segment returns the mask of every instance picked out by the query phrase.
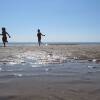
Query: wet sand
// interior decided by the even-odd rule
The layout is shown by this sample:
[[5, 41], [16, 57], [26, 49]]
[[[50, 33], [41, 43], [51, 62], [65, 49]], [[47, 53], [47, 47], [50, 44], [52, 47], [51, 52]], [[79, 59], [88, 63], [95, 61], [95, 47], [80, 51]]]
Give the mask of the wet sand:
[[[40, 46], [42, 47], [34, 46], [17, 46], [5, 47], [7, 48], [0, 47], [0, 69], [1, 67], [0, 76], [0, 100], [100, 100], [100, 77], [99, 79], [100, 73], [100, 45], [49, 45], [47, 46]], [[8, 67], [12, 66], [13, 69], [15, 67], [13, 66], [18, 66], [20, 69], [20, 65], [24, 64], [23, 65], [22, 67], [26, 66], [25, 69], [29, 63], [27, 62], [32, 62], [32, 71], [28, 71], [30, 73], [37, 73], [32, 76], [15, 77], [9, 76], [6, 77], [5, 73], [6, 75], [10, 74], [14, 72], [6, 71], [2, 68], [9, 66]], [[44, 66], [42, 67], [37, 68], [37, 64], [39, 66]], [[35, 59], [35, 63], [31, 61]], [[49, 67], [45, 68], [49, 63]], [[46, 72], [41, 72], [45, 69]], [[71, 71], [69, 71], [71, 67], [72, 68]], [[24, 72], [27, 72], [27, 68]], [[86, 68], [86, 67], [86, 66], [90, 68]], [[91, 67], [94, 66], [93, 68]]]
[[70, 59], [79, 59], [88, 60], [86, 59], [90, 60], [97, 59], [99, 62], [100, 58], [100, 45], [98, 44], [99, 45], [95, 45], [89, 44], [91, 45], [57, 45], [41, 46], [42, 47], [34, 46], [19, 46], [5, 47], [7, 48], [0, 47], [0, 61], [4, 60], [2, 59], [8, 59], [6, 58], [11, 59], [13, 58], [18, 59], [16, 58], [17, 56], [15, 55], [18, 55], [22, 53], [23, 57], [26, 54], [31, 54], [26, 56], [30, 56], [30, 55], [34, 54], [34, 56], [43, 56], [45, 55], [54, 56], [52, 55], [62, 57]]

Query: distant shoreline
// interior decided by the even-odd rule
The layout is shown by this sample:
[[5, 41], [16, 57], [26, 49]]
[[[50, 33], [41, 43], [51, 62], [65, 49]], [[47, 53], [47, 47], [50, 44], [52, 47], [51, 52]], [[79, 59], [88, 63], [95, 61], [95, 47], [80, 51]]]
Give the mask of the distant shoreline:
[[[50, 45], [100, 45], [100, 42], [42, 42], [42, 45], [47, 45], [45, 46]], [[6, 45], [11, 46], [15, 46], [13, 45], [18, 46], [16, 45], [20, 46], [18, 45], [22, 46], [20, 45], [24, 46], [23, 45], [27, 46], [30, 45], [28, 46], [38, 45], [38, 43], [36, 42], [10, 42]], [[0, 46], [2, 46], [2, 42], [0, 42]]]

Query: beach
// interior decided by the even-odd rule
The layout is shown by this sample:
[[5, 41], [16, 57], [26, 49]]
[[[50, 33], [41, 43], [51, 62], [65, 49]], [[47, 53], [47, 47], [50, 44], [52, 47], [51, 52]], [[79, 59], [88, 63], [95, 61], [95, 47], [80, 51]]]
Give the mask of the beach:
[[44, 45], [40, 46], [40, 47], [36, 45], [30, 46], [23, 45], [17, 46], [19, 45], [15, 46], [0, 47], [0, 100], [100, 100], [100, 44], [73, 44], [61, 45], [57, 45], [53, 44], [55, 45]]

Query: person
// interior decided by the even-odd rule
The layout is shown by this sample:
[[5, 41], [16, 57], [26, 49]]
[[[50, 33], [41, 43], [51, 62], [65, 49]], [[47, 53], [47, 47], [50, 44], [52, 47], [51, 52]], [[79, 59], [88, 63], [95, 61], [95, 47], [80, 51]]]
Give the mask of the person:
[[5, 27], [2, 27], [2, 34], [1, 33], [0, 35], [2, 35], [2, 42], [3, 42], [5, 48], [6, 46], [6, 42], [8, 42], [7, 39], [7, 35], [8, 35], [10, 39], [10, 36], [6, 31]]
[[44, 35], [40, 32], [40, 29], [38, 29], [37, 38], [38, 36], [38, 43], [40, 47], [41, 41], [41, 36], [46, 36]]

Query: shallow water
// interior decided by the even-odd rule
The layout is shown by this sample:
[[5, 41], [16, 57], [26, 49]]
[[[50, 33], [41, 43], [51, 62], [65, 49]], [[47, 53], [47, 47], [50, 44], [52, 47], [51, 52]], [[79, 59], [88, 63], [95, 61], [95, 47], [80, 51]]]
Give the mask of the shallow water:
[[58, 56], [54, 54], [46, 52], [47, 51], [40, 51], [42, 52], [34, 51], [27, 51], [25, 52], [16, 54], [16, 53], [10, 57], [2, 59], [1, 58], [0, 65], [0, 78], [8, 78], [19, 77], [17, 78], [26, 77], [30, 77], [38, 75], [46, 75], [63, 76], [80, 76], [82, 78], [83, 76], [87, 78], [88, 80], [89, 75], [94, 77], [95, 78], [100, 78], [98, 77], [100, 74], [100, 63], [96, 63], [94, 58], [93, 61], [83, 60], [76, 58], [78, 57], [69, 58], [62, 56]]
[[24, 77], [29, 77], [43, 75], [61, 76], [72, 77], [76, 77], [74, 76], [86, 79], [90, 79], [91, 77], [95, 79], [100, 79], [99, 77], [100, 73], [100, 64], [92, 63], [85, 62], [87, 63], [81, 62], [82, 63], [78, 62], [70, 62], [58, 64], [39, 64], [38, 62], [38, 64], [35, 61], [31, 62], [30, 62], [22, 64], [1, 64], [0, 67], [0, 78], [11, 78], [15, 77], [19, 78]]

